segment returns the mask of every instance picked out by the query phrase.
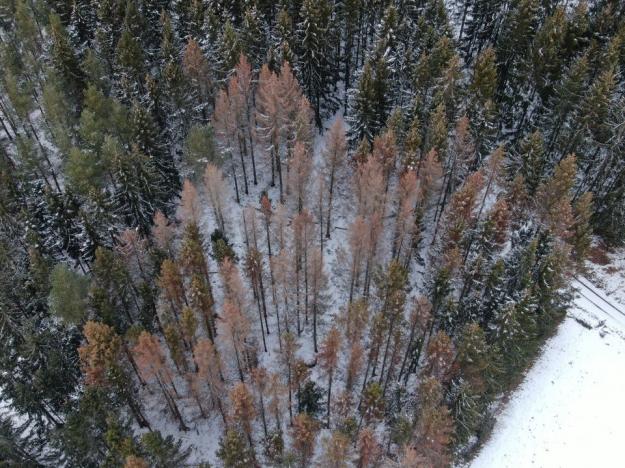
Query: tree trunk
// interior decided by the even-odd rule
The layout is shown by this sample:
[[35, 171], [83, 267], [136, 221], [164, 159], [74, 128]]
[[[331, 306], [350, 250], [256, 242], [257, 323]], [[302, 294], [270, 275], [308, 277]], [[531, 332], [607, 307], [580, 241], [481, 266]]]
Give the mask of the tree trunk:
[[268, 323], [268, 318], [265, 293], [264, 285], [262, 277], [262, 271], [258, 273], [258, 283], [263, 312], [265, 323], [266, 330], [268, 335], [270, 334]]
[[139, 381], [142, 386], [145, 386], [146, 384], [145, 380], [142, 377], [138, 369], [136, 362], [129, 349], [128, 348], [127, 344], [123, 339], [122, 341], [122, 345], [124, 352], [126, 355], [130, 363], [133, 370]]
[[264, 351], [267, 352], [267, 348], [265, 334], [265, 330], [263, 324], [263, 317], [260, 302], [259, 295], [257, 291], [257, 288], [254, 288], [254, 295], [257, 303], [260, 325], [261, 332]]
[[292, 386], [291, 369], [290, 362], [287, 366], [287, 373], [288, 395], [288, 400], [289, 418], [289, 422], [292, 427], [293, 420], [292, 401]]
[[164, 395], [168, 405], [173, 415], [178, 421], [180, 430], [185, 431], [189, 430], [184, 421], [181, 414], [179, 409], [173, 397], [169, 393], [161, 380], [161, 378], [157, 375], [157, 381]]
[[244, 376], [241, 364], [238, 348], [235, 343], [234, 337], [232, 337], [233, 342], [233, 346], [235, 353], [235, 358], [239, 375], [239, 377], [242, 383], [244, 383]]
[[333, 378], [333, 372], [331, 369], [329, 372], [328, 386], [327, 397], [327, 420], [326, 425], [328, 429], [330, 426], [331, 403], [331, 393]]
[[265, 437], [269, 436], [268, 435], [267, 425], [266, 421], [265, 410], [264, 400], [262, 391], [259, 391], [259, 398], [261, 417], [264, 433]]
[[335, 172], [333, 168], [330, 174], [329, 192], [328, 207], [326, 221], [326, 238], [330, 240], [331, 218], [332, 204], [333, 198], [334, 180]]

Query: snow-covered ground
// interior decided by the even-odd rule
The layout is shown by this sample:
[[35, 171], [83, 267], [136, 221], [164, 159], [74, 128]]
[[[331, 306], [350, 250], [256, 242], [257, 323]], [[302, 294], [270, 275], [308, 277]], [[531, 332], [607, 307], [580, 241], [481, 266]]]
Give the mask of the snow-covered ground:
[[625, 466], [625, 453], [623, 449], [625, 433], [625, 278], [623, 269], [625, 252], [621, 251], [609, 256], [610, 263], [605, 265], [589, 264], [589, 273], [592, 283], [585, 277], [581, 277], [572, 284], [577, 290], [574, 304], [555, 335], [546, 344], [542, 354], [498, 416], [492, 435], [480, 452], [470, 464], [470, 468], [533, 468], [618, 467]]

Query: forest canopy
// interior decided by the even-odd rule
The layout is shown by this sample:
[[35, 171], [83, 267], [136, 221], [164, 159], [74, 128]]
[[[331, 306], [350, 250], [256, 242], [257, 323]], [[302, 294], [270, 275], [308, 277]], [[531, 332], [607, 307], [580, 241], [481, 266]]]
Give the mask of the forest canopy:
[[569, 279], [582, 271], [594, 237], [612, 246], [625, 240], [625, 2], [606, 0], [570, 2], [555, 0], [101, 0], [1, 0], [0, 11], [0, 465], [72, 467], [274, 466], [445, 467], [469, 457], [489, 434], [500, 395], [512, 388], [565, 315], [571, 296]]

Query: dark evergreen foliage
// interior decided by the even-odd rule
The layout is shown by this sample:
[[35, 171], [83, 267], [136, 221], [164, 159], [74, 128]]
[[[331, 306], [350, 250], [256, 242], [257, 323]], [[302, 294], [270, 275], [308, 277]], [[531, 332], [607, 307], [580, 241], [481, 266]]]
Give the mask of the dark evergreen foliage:
[[[323, 179], [318, 193], [310, 189], [315, 134], [341, 109], [348, 124], [350, 175], [384, 163], [384, 191], [366, 199], [378, 173], [368, 175], [358, 195], [363, 225], [395, 221], [401, 210], [411, 235], [401, 247], [410, 252], [382, 271], [380, 251], [387, 240], [373, 229], [343, 249], [367, 256], [362, 267], [354, 260], [353, 283], [372, 313], [345, 336], [355, 371], [350, 386], [362, 388], [360, 396], [323, 388], [306, 374], [318, 363], [306, 363], [294, 385], [294, 349], [288, 360], [289, 423], [300, 412], [298, 457], [305, 459], [321, 409], [328, 407], [327, 426], [343, 431], [355, 445], [375, 442], [364, 426], [383, 421], [389, 431], [386, 454], [395, 459], [412, 438], [437, 439], [423, 432], [428, 416], [440, 426], [439, 437], [465, 450], [491, 419], [490, 402], [521, 375], [564, 315], [571, 298], [564, 282], [569, 272], [583, 264], [592, 231], [614, 246], [625, 240], [625, 2], [605, 1], [568, 3], [532, 0], [340, 0], [171, 1], [159, 0], [16, 0], [0, 4], [0, 346], [0, 401], [9, 411], [0, 417], [0, 463], [16, 466], [122, 466], [131, 455], [157, 467], [182, 466], [191, 454], [180, 442], [155, 430], [137, 438], [134, 426], [149, 424], [141, 414], [144, 378], [157, 380], [168, 407], [185, 428], [176, 400], [179, 381], [188, 384], [201, 413], [215, 408], [228, 381], [220, 366], [213, 379], [192, 380], [203, 363], [195, 353], [200, 337], [198, 323], [207, 324], [211, 345], [225, 322], [235, 351], [239, 380], [254, 387], [252, 406], [261, 406], [266, 458], [288, 465], [294, 456], [284, 447], [282, 415], [265, 381], [248, 383], [247, 373], [262, 360], [243, 316], [257, 303], [262, 336], [279, 333], [279, 352], [295, 342], [285, 315], [297, 314], [297, 335], [306, 334], [310, 314], [317, 334], [317, 309], [338, 309], [345, 304], [325, 305]], [[221, 189], [222, 175], [239, 184], [239, 156], [244, 179], [248, 152], [252, 157], [254, 184], [272, 190], [256, 173], [255, 150], [260, 173], [284, 170], [287, 200], [279, 209], [270, 203], [244, 214], [245, 246], [225, 227], [203, 226], [191, 193], [180, 194], [184, 179], [192, 180], [201, 196]], [[120, 337], [120, 354], [106, 385], [91, 386], [81, 377], [80, 332], [87, 319], [107, 325]], [[132, 350], [146, 329], [158, 337], [143, 344], [168, 346], [178, 374], [141, 372]], [[260, 464], [251, 436], [226, 427], [217, 454], [226, 467]], [[239, 284], [235, 264], [253, 250], [258, 255], [252, 291]], [[212, 282], [217, 271], [227, 279], [230, 311], [216, 311]], [[288, 194], [299, 181], [315, 201], [289, 215]], [[412, 205], [397, 203], [393, 190], [409, 192], [412, 172], [418, 184]], [[193, 259], [175, 253], [185, 250], [184, 230], [197, 233]], [[227, 223], [240, 223], [240, 211], [222, 207]], [[466, 122], [463, 143], [454, 145], [456, 123]], [[298, 245], [287, 245], [281, 235], [298, 229]], [[424, 297], [412, 316], [407, 312], [413, 294]], [[260, 96], [258, 78], [265, 63], [268, 80]], [[214, 121], [219, 99], [231, 113]], [[287, 61], [300, 84], [287, 83]], [[312, 237], [319, 224], [322, 232], [317, 253]], [[264, 140], [256, 131], [260, 116], [267, 128]], [[202, 245], [200, 227], [211, 233], [209, 245]], [[507, 154], [493, 167], [500, 144]], [[382, 212], [366, 212], [382, 198]], [[266, 426], [276, 412], [276, 430]], [[264, 101], [263, 116], [256, 107], [259, 97]], [[231, 416], [219, 407], [225, 425]]]

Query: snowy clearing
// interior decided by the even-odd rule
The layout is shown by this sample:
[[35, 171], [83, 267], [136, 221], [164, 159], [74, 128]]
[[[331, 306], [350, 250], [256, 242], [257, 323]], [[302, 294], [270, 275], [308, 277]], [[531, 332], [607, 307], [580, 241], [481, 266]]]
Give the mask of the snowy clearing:
[[[614, 297], [583, 278], [574, 281], [573, 285], [577, 290], [574, 303], [557, 332], [546, 344], [542, 355], [528, 373], [525, 379], [498, 416], [491, 438], [472, 462], [469, 468], [576, 467], [623, 467], [622, 443], [625, 436], [623, 398], [625, 394], [625, 307], [619, 300], [619, 294], [625, 291], [625, 278], [611, 270], [590, 265], [594, 284], [610, 284], [609, 292], [615, 291]], [[622, 251], [615, 260], [624, 257]]]

